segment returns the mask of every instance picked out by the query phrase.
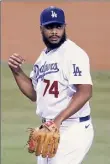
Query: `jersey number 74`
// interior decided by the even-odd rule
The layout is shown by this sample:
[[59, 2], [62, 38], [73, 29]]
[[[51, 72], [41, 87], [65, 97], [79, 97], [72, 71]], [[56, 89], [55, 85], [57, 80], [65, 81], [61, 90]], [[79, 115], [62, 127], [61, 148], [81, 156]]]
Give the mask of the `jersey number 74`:
[[50, 80], [43, 79], [45, 80], [42, 82], [46, 83], [45, 89], [43, 95], [44, 97], [47, 91], [48, 93], [49, 94], [53, 94], [55, 98], [58, 98], [59, 91], [58, 90], [58, 81], [54, 81], [50, 86]]

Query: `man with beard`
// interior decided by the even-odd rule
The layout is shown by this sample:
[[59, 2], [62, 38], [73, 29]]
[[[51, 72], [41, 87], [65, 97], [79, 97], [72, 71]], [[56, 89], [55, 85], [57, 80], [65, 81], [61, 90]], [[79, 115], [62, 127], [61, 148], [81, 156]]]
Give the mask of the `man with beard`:
[[21, 66], [24, 60], [21, 56], [17, 54], [13, 54], [9, 59], [8, 64], [12, 72], [21, 92], [31, 100], [36, 101], [37, 107], [36, 112], [40, 117], [43, 122], [47, 122], [50, 120], [52, 120], [60, 131], [60, 141], [58, 149], [55, 157], [51, 158], [43, 158], [42, 156], [38, 156], [38, 164], [80, 164], [89, 150], [92, 144], [94, 133], [90, 114], [90, 110], [89, 101], [92, 96], [92, 82], [90, 72], [90, 67], [89, 60], [88, 56], [85, 51], [73, 42], [66, 37], [66, 25], [64, 12], [62, 9], [52, 6], [42, 11], [40, 18], [40, 28], [43, 40], [46, 46], [46, 47], [41, 53], [41, 54], [35, 63], [29, 77], [25, 74], [21, 68]]

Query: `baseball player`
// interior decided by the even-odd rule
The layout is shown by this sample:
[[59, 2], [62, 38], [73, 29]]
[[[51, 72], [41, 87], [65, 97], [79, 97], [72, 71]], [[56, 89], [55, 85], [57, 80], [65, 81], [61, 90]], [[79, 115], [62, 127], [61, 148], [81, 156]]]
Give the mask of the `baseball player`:
[[40, 28], [43, 41], [46, 46], [35, 63], [29, 77], [24, 73], [21, 66], [25, 60], [18, 54], [14, 54], [8, 59], [8, 64], [13, 74], [17, 84], [22, 93], [26, 96], [31, 100], [35, 102], [37, 106], [36, 113], [41, 118], [42, 122], [46, 122], [52, 119], [60, 131], [60, 141], [56, 155], [52, 158], [38, 156], [37, 161], [38, 164], [81, 164], [85, 156], [88, 152], [92, 144], [93, 140], [94, 133], [90, 113], [90, 108], [89, 101], [92, 96], [92, 82], [90, 72], [90, 67], [89, 58], [86, 52], [72, 41], [66, 36], [66, 28], [65, 15], [63, 10], [56, 7], [52, 6], [43, 10], [40, 16]]

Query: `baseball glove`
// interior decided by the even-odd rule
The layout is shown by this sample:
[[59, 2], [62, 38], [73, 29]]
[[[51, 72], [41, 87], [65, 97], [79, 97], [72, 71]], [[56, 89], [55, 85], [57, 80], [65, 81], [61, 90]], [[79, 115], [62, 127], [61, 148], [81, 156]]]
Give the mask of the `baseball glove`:
[[31, 153], [35, 153], [36, 157], [37, 156], [41, 155], [43, 158], [49, 157], [50, 158], [54, 157], [57, 151], [59, 142], [60, 140], [60, 134], [58, 129], [53, 121], [49, 121], [43, 124], [38, 128], [29, 128], [29, 139], [27, 143], [28, 147], [28, 152]]

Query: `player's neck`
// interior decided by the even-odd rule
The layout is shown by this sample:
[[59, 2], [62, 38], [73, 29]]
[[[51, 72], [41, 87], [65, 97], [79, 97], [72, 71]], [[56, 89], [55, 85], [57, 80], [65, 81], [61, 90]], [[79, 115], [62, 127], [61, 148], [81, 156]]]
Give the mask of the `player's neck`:
[[52, 49], [48, 48], [47, 48], [45, 52], [46, 54], [50, 52]]

